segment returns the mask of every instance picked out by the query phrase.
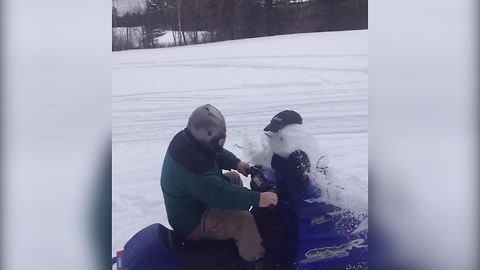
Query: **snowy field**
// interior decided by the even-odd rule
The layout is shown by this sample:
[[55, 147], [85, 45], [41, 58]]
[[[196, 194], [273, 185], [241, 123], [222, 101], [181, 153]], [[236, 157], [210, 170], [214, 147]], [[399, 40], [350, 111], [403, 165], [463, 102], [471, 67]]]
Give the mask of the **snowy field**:
[[[244, 146], [245, 142], [259, 140], [265, 126], [278, 111], [292, 109], [302, 114], [305, 126], [328, 153], [333, 167], [354, 176], [360, 184], [366, 186], [368, 179], [368, 30], [299, 34], [221, 42], [191, 46], [157, 49], [114, 52], [112, 63], [112, 117], [113, 167], [112, 252], [120, 250], [128, 239], [140, 229], [153, 223], [161, 223], [168, 226], [160, 185], [160, 177], [164, 155], [169, 142], [176, 133], [185, 127], [191, 112], [198, 106], [209, 103], [217, 107], [224, 115], [227, 123], [227, 139], [225, 147], [247, 162], [247, 157], [239, 146]], [[366, 202], [368, 194], [362, 194]], [[243, 178], [245, 186], [249, 179]]]

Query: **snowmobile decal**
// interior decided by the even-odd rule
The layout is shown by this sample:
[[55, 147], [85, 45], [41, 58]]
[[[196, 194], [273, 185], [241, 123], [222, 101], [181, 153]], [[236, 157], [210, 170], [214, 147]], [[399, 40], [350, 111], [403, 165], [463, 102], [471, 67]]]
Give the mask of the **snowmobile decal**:
[[331, 220], [331, 219], [326, 217], [322, 215], [322, 216], [315, 217], [311, 219], [311, 221], [310, 226], [313, 227], [320, 225], [327, 222]]
[[351, 241], [351, 242], [343, 244], [339, 246], [328, 247], [318, 248], [312, 249], [306, 252], [305, 255], [306, 259], [300, 261], [300, 263], [308, 263], [323, 260], [346, 257], [350, 255], [348, 251], [355, 247], [358, 248], [365, 248], [369, 245], [363, 245], [364, 239], [359, 238]]

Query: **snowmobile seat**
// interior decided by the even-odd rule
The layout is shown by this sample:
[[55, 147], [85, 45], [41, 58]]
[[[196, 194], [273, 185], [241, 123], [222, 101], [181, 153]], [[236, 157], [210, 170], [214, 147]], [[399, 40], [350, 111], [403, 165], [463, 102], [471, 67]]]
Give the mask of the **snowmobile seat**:
[[161, 224], [155, 223], [139, 231], [125, 244], [124, 249], [116, 258], [117, 269], [140, 270], [153, 270], [157, 269], [174, 270], [178, 270], [180, 269], [174, 259], [171, 250], [164, 240], [164, 239], [168, 239], [168, 229]]
[[168, 244], [177, 262], [181, 265], [182, 269], [215, 270], [226, 269], [239, 270], [244, 269], [244, 261], [238, 254], [238, 250], [233, 240], [201, 240], [195, 241], [187, 240], [171, 230], [168, 231]]
[[155, 223], [137, 232], [125, 245], [123, 251], [119, 252], [113, 260], [117, 265], [117, 269], [140, 270], [178, 270], [182, 269], [215, 270], [225, 269], [240, 270], [244, 269], [245, 263], [238, 254], [238, 251], [233, 240], [209, 240], [191, 241], [185, 239], [173, 231], [160, 224]]

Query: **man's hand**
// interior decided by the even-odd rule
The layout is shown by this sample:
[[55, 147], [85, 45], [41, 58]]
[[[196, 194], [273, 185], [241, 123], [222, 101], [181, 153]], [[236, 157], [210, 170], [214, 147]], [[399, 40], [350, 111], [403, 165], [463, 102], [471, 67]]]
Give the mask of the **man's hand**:
[[274, 206], [277, 205], [278, 201], [278, 198], [276, 194], [272, 192], [261, 192], [260, 195], [259, 207], [268, 207], [272, 205]]
[[237, 166], [236, 170], [243, 175], [247, 177], [249, 173], [248, 174], [250, 167], [250, 165], [248, 163], [241, 161], [237, 164]]

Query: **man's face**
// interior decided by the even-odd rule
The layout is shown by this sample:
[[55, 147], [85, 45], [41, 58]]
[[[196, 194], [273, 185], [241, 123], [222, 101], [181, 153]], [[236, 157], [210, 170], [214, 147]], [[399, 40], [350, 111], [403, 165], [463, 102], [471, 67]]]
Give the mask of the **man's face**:
[[219, 152], [222, 150], [226, 140], [226, 134], [223, 132], [220, 133], [220, 134], [215, 137], [211, 140], [212, 149], [213, 147], [214, 152]]

